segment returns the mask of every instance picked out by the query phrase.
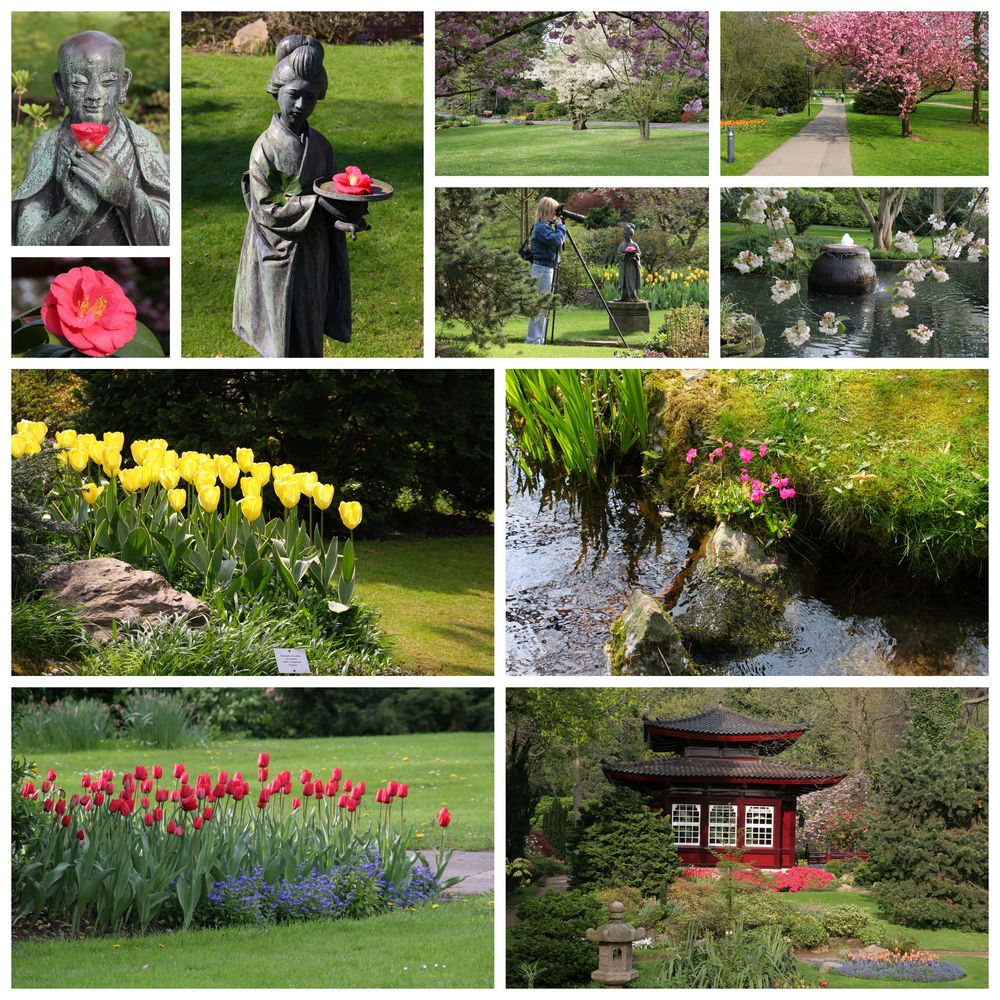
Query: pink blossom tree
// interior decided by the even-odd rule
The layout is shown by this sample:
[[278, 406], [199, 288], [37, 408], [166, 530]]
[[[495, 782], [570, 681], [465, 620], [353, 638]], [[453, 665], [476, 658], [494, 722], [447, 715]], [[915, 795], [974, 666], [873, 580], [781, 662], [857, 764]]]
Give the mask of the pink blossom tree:
[[869, 88], [884, 84], [900, 95], [899, 113], [904, 138], [912, 135], [911, 117], [914, 109], [921, 102], [959, 86], [969, 89], [982, 80], [985, 64], [981, 52], [974, 51], [974, 14], [970, 12], [884, 11], [843, 11], [788, 15], [779, 19], [790, 24], [810, 51], [826, 63], [854, 68], [862, 85]]

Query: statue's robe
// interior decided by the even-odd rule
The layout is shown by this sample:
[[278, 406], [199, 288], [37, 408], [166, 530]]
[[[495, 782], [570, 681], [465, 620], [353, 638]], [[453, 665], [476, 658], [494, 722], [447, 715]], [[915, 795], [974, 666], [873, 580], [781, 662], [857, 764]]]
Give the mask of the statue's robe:
[[[290, 131], [275, 114], [270, 125], [253, 146], [249, 169], [243, 176], [243, 194], [249, 217], [243, 242], [233, 306], [233, 331], [265, 357], [323, 357], [323, 335], [345, 343], [351, 339], [351, 300], [349, 266], [345, 234], [335, 228], [333, 220], [312, 192], [314, 180], [331, 178], [336, 169], [330, 144], [321, 134], [308, 126], [301, 136]], [[300, 179], [302, 195], [283, 199], [281, 175]]]
[[641, 271], [640, 256], [639, 252], [627, 253], [625, 248], [637, 246], [634, 241], [627, 240], [620, 243], [617, 250], [617, 256], [619, 264], [619, 289], [620, 301], [638, 301], [641, 284]]
[[[133, 192], [130, 208], [122, 210], [104, 202], [65, 245], [130, 246], [163, 246], [169, 243], [169, 175], [162, 149], [155, 135], [126, 118], [119, 111], [100, 150], [115, 161], [125, 173]], [[32, 233], [69, 205], [62, 188], [70, 163], [70, 154], [78, 147], [68, 122], [64, 121], [59, 127], [42, 133], [33, 146], [24, 179], [13, 196], [12, 219], [15, 245], [39, 245]]]

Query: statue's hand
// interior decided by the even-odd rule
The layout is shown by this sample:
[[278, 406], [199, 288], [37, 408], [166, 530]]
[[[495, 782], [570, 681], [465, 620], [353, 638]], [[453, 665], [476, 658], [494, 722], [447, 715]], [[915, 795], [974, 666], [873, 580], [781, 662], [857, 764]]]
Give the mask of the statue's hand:
[[71, 169], [66, 175], [63, 185], [63, 190], [67, 200], [83, 219], [89, 219], [98, 209], [101, 199], [91, 186], [77, 177]]
[[130, 182], [121, 167], [112, 159], [99, 151], [92, 153], [78, 151], [73, 154], [72, 171], [96, 192], [99, 199], [121, 209], [127, 208], [131, 200], [132, 194]]

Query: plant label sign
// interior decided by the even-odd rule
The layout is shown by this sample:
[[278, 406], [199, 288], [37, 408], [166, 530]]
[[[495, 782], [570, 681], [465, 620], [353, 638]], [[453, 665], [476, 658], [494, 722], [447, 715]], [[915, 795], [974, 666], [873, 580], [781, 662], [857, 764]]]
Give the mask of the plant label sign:
[[302, 649], [288, 649], [277, 648], [273, 650], [278, 672], [282, 674], [306, 674], [310, 672], [306, 651]]

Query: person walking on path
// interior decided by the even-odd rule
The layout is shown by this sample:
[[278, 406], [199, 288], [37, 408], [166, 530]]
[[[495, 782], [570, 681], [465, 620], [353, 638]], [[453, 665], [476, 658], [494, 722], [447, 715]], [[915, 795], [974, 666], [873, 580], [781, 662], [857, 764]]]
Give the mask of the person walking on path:
[[791, 176], [853, 176], [850, 146], [850, 136], [846, 119], [846, 105], [822, 98], [822, 107], [818, 114], [796, 134], [749, 169], [746, 175]]

